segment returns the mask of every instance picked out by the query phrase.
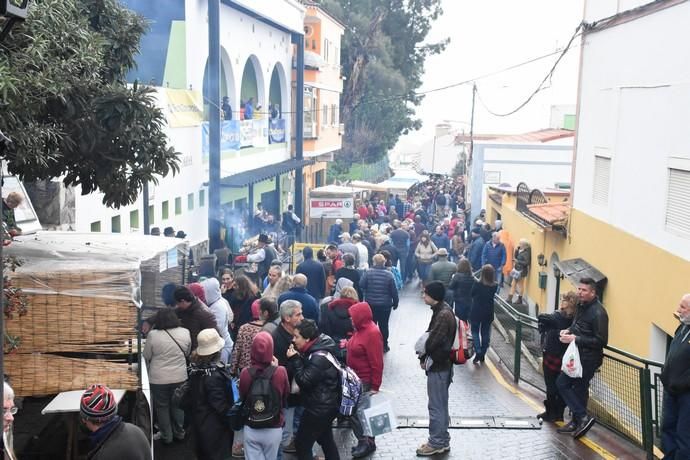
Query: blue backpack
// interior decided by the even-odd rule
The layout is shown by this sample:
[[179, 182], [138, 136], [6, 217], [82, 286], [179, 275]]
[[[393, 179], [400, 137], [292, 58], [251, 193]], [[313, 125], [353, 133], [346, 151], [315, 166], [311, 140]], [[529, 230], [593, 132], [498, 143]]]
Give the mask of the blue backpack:
[[341, 399], [339, 409], [340, 415], [348, 417], [354, 415], [359, 399], [362, 393], [362, 385], [361, 381], [355, 372], [350, 367], [341, 364], [328, 352], [322, 352], [318, 351], [314, 353], [326, 358], [339, 372], [341, 379]]
[[402, 277], [400, 272], [398, 268], [396, 267], [391, 267], [391, 271], [393, 275], [395, 283], [396, 288], [398, 291], [402, 289], [403, 285]]

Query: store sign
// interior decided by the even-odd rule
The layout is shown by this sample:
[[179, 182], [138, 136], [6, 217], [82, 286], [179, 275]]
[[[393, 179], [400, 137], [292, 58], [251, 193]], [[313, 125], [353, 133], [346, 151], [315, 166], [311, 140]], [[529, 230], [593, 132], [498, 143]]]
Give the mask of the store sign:
[[353, 203], [353, 198], [310, 198], [310, 218], [351, 218], [354, 216]]
[[203, 120], [203, 112], [202, 97], [200, 92], [196, 91], [173, 89], [162, 89], [167, 99], [166, 109], [169, 126], [173, 128], [198, 126], [202, 124]]

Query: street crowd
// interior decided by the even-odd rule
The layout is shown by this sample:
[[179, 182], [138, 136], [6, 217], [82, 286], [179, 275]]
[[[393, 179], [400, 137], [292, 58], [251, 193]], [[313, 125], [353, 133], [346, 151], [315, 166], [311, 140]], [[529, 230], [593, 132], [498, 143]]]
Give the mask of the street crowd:
[[[340, 458], [331, 428], [349, 426], [358, 442], [352, 449], [352, 458], [363, 458], [376, 451], [376, 439], [364, 413], [372, 406], [383, 382], [384, 354], [389, 351], [389, 319], [400, 302], [400, 290], [407, 284], [431, 310], [430, 320], [424, 335], [417, 342], [411, 362], [426, 375], [429, 413], [429, 439], [416, 450], [417, 456], [430, 456], [450, 451], [448, 392], [453, 376], [453, 348], [457, 343], [461, 323], [469, 324], [474, 351], [471, 363], [481, 367], [488, 352], [494, 315], [494, 298], [503, 284], [511, 286], [506, 300], [520, 303], [531, 262], [531, 250], [526, 240], [520, 240], [515, 249], [500, 221], [485, 224], [482, 213], [472, 224], [466, 222], [463, 181], [437, 176], [412, 188], [406, 197], [394, 195], [357, 202], [357, 212], [351, 222], [335, 221], [323, 245], [306, 246], [294, 275], [286, 273], [270, 238], [261, 233], [251, 257], [258, 267], [256, 281], [228, 269], [194, 284], [164, 286], [160, 295], [168, 307], [159, 311], [141, 326], [147, 338], [143, 349], [153, 400], [156, 431], [154, 439], [164, 445], [192, 436], [198, 459], [279, 459], [289, 452], [303, 460], [314, 458], [314, 446], [317, 442], [327, 460]], [[580, 438], [596, 421], [587, 412], [590, 381], [601, 364], [608, 339], [608, 316], [598, 298], [595, 280], [582, 278], [576, 291], [563, 294], [557, 312], [539, 315], [539, 329], [543, 336], [543, 372], [547, 390], [544, 413], [537, 415], [546, 422], [564, 421], [566, 407], [570, 409], [571, 420], [557, 430]], [[690, 295], [684, 296], [677, 311], [681, 324], [673, 340], [662, 376], [664, 387], [664, 445], [679, 458], [688, 458], [690, 415]], [[118, 417], [115, 397], [107, 387], [95, 383], [81, 397], [81, 420], [90, 433], [93, 449], [88, 458], [149, 459], [151, 454], [142, 431]], [[571, 341], [579, 348], [580, 376], [571, 376], [561, 371]], [[4, 421], [6, 434], [15, 411], [12, 389], [5, 383]], [[5, 448], [6, 458], [12, 458], [11, 449]]]

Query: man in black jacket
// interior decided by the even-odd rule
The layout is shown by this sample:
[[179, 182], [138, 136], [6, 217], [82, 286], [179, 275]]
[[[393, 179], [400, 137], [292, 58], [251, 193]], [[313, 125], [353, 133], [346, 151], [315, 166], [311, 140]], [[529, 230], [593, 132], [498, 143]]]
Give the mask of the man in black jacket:
[[306, 246], [302, 251], [304, 261], [297, 266], [296, 273], [299, 274], [304, 274], [307, 278], [307, 284], [306, 288], [309, 293], [317, 302], [317, 304], [325, 297], [326, 281], [326, 274], [323, 266], [320, 262], [313, 260], [313, 251], [310, 246]]
[[690, 292], [682, 297], [676, 313], [681, 323], [677, 329], [672, 340], [661, 375], [661, 380], [664, 386], [662, 433], [662, 449], [665, 454], [664, 458], [675, 459], [690, 459]]
[[586, 411], [589, 393], [589, 384], [596, 370], [601, 366], [603, 359], [603, 350], [608, 341], [608, 315], [597, 297], [595, 281], [587, 277], [580, 279], [577, 292], [579, 301], [573, 323], [569, 328], [561, 331], [560, 336], [561, 342], [568, 344], [574, 341], [578, 347], [582, 368], [582, 378], [572, 378], [562, 372], [557, 381], [559, 393], [570, 409], [573, 415], [571, 422], [556, 431], [560, 433], [571, 433], [576, 439], [584, 435], [595, 424], [595, 419], [588, 415]]
[[450, 451], [450, 435], [448, 431], [449, 419], [449, 410], [448, 406], [449, 398], [448, 388], [452, 381], [453, 367], [451, 360], [451, 350], [457, 330], [457, 323], [454, 313], [444, 301], [445, 293], [445, 288], [440, 281], [432, 281], [426, 285], [424, 292], [424, 302], [431, 307], [433, 314], [427, 331], [428, 335], [424, 345], [424, 351], [419, 356], [421, 367], [426, 370], [429, 416], [429, 436], [428, 441], [417, 449], [416, 454], [420, 456], [431, 456]]

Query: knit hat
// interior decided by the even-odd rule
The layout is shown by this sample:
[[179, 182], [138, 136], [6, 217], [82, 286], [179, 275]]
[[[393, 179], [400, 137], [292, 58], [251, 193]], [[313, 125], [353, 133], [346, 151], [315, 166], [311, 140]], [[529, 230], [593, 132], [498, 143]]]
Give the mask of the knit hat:
[[207, 328], [198, 333], [197, 340], [198, 344], [197, 353], [200, 356], [209, 356], [219, 351], [224, 347], [225, 343], [223, 339], [219, 335], [215, 328]]
[[80, 413], [83, 418], [96, 423], [101, 423], [106, 421], [114, 415], [117, 411], [117, 405], [115, 396], [109, 388], [101, 384], [93, 384], [82, 394], [80, 402]]
[[442, 302], [445, 297], [445, 292], [446, 290], [442, 282], [438, 281], [433, 281], [426, 285], [424, 291], [427, 295], [433, 299], [438, 302]]

